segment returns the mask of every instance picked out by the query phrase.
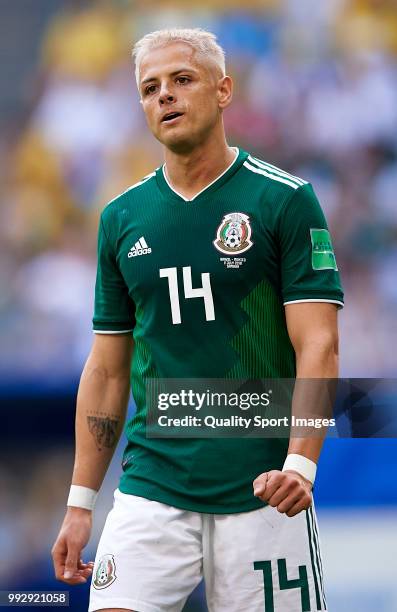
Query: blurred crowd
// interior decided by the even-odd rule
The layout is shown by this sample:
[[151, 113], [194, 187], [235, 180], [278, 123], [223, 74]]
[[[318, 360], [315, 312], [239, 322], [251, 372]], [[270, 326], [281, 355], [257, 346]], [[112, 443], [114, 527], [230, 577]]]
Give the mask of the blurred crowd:
[[235, 80], [235, 98], [224, 117], [230, 145], [237, 145], [312, 182], [327, 215], [346, 294], [346, 307], [341, 313], [341, 376], [392, 376], [396, 366], [392, 346], [397, 339], [397, 204], [397, 12], [394, 0], [247, 0], [243, 6], [237, 1], [204, 0], [190, 2], [188, 12], [183, 1], [98, 1], [92, 2], [68, 2], [48, 20], [39, 42], [38, 60], [29, 80], [22, 112], [16, 113], [0, 140], [1, 181], [0, 236], [0, 375], [4, 378], [65, 378], [77, 375], [90, 347], [96, 256], [96, 232], [99, 213], [107, 202], [162, 162], [161, 147], [148, 132], [136, 90], [131, 54], [132, 43], [148, 31], [169, 26], [200, 26], [215, 32], [226, 51], [228, 71]]

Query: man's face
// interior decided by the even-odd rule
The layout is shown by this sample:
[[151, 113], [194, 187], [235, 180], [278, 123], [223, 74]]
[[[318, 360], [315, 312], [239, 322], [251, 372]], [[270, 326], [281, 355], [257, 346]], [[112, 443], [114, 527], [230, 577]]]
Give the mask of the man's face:
[[188, 152], [204, 141], [215, 126], [221, 119], [221, 110], [230, 103], [230, 98], [224, 90], [226, 81], [226, 89], [232, 90], [229, 77], [222, 77], [220, 70], [212, 61], [208, 61], [188, 44], [181, 42], [175, 42], [146, 53], [141, 61], [139, 79], [139, 89], [148, 125], [154, 136], [166, 147], [176, 152]]

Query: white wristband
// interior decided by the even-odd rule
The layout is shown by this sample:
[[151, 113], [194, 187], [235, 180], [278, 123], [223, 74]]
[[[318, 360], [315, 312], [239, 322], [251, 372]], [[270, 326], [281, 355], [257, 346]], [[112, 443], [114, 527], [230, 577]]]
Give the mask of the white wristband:
[[75, 485], [71, 485], [67, 503], [67, 506], [80, 507], [89, 510], [93, 510], [98, 493], [96, 490], [82, 486]]
[[313, 484], [315, 480], [317, 467], [316, 463], [309, 459], [301, 455], [292, 453], [287, 455], [286, 459], [283, 466], [282, 471], [288, 470], [292, 470], [297, 472]]

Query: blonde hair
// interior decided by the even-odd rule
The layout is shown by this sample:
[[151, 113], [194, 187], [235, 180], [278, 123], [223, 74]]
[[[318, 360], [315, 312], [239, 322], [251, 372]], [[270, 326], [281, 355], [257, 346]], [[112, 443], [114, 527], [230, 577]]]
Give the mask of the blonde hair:
[[174, 42], [184, 42], [188, 44], [200, 54], [214, 63], [220, 70], [223, 77], [225, 74], [225, 53], [221, 46], [217, 42], [216, 36], [212, 33], [200, 28], [174, 28], [158, 30], [147, 34], [138, 41], [134, 46], [132, 54], [135, 61], [135, 74], [138, 87], [139, 87], [139, 72], [142, 59], [145, 53], [153, 49], [165, 46]]

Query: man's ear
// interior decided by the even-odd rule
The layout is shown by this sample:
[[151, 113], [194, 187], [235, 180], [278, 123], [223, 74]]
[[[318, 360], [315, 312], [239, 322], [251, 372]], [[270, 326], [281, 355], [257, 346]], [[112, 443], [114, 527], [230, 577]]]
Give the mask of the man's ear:
[[219, 108], [222, 109], [226, 108], [232, 101], [233, 89], [233, 82], [230, 76], [223, 76], [218, 82], [218, 89], [217, 93], [218, 103]]

